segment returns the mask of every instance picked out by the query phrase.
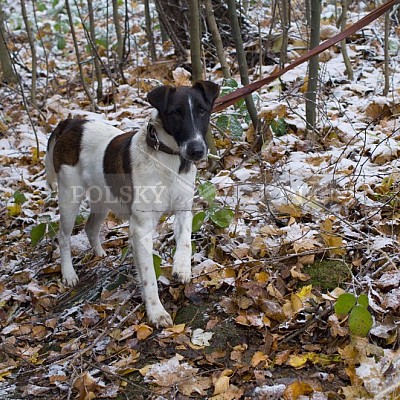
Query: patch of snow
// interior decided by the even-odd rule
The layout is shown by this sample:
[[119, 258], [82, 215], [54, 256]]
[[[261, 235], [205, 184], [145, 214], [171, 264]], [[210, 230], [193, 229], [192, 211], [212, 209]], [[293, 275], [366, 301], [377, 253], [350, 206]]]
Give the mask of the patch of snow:
[[255, 388], [253, 393], [256, 398], [272, 400], [279, 400], [283, 398], [284, 390], [285, 392], [286, 386], [283, 384], [278, 384], [276, 385], [264, 385], [260, 387]]
[[79, 252], [83, 252], [88, 251], [91, 247], [87, 237], [83, 230], [77, 234], [72, 236], [71, 237], [71, 249], [74, 251]]

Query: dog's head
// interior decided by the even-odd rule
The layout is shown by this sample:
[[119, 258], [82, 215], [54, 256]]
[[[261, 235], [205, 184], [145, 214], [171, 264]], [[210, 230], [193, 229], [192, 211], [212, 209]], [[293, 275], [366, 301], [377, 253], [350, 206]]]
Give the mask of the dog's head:
[[205, 139], [214, 102], [219, 94], [219, 86], [211, 81], [197, 81], [192, 87], [184, 86], [180, 87], [162, 86], [156, 88], [148, 93], [147, 97], [150, 104], [158, 110], [158, 114], [166, 132], [174, 137], [180, 149], [181, 156], [188, 161], [196, 161], [205, 157], [207, 153], [207, 147]]

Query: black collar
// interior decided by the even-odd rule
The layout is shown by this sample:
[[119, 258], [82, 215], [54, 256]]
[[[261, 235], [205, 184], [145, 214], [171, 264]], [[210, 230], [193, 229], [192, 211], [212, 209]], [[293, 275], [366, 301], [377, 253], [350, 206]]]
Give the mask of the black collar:
[[146, 142], [149, 147], [157, 151], [160, 151], [168, 154], [175, 155], [180, 155], [180, 151], [178, 150], [174, 150], [159, 140], [156, 129], [153, 124], [149, 122], [147, 126]]

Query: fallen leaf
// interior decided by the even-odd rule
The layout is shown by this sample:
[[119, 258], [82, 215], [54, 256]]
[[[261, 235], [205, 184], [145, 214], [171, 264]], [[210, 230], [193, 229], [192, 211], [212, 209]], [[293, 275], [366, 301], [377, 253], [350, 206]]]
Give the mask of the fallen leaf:
[[263, 352], [259, 351], [258, 351], [252, 356], [251, 365], [252, 367], [256, 367], [262, 362], [267, 362], [268, 358]]
[[213, 333], [211, 332], [207, 332], [200, 328], [196, 328], [192, 333], [191, 341], [194, 345], [201, 346], [210, 346], [210, 341], [213, 337]]
[[223, 393], [227, 391], [229, 387], [230, 382], [230, 378], [228, 376], [224, 375], [223, 375], [219, 377], [214, 384], [214, 390], [213, 395], [218, 395]]
[[285, 400], [297, 400], [300, 396], [304, 396], [309, 395], [314, 392], [314, 390], [311, 385], [306, 382], [302, 381], [295, 381], [287, 386], [284, 392], [283, 397]]
[[139, 326], [135, 328], [138, 340], [144, 340], [150, 336], [153, 332], [153, 328], [145, 324], [140, 324]]

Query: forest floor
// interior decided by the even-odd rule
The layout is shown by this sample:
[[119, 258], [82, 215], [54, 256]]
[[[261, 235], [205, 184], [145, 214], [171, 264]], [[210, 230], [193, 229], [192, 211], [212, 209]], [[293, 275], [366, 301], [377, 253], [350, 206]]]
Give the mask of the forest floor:
[[[253, 137], [243, 117], [243, 107], [233, 107], [212, 117], [212, 126], [220, 158], [215, 172], [210, 173], [206, 162], [199, 163], [198, 187], [194, 208], [199, 223], [193, 236], [193, 279], [188, 285], [175, 284], [170, 274], [173, 250], [172, 217], [167, 215], [158, 228], [154, 257], [162, 302], [173, 317], [175, 325], [162, 330], [148, 326], [129, 250], [127, 223], [111, 215], [101, 232], [108, 257], [94, 258], [82, 228], [89, 211], [83, 204], [72, 239], [74, 264], [81, 280], [75, 289], [61, 283], [57, 234], [58, 213], [56, 193], [50, 193], [45, 184], [44, 157], [48, 135], [61, 119], [71, 116], [111, 121], [124, 131], [140, 128], [151, 111], [144, 94], [159, 83], [181, 83], [186, 80], [166, 46], [158, 48], [160, 59], [155, 65], [146, 59], [144, 33], [137, 29], [138, 57], [124, 72], [129, 84], [112, 87], [106, 79], [112, 98], [111, 104], [102, 104], [99, 112], [93, 113], [81, 87], [74, 54], [65, 48], [49, 52], [50, 70], [39, 76], [40, 93], [47, 93], [39, 110], [25, 105], [19, 87], [0, 86], [0, 202], [1, 206], [0, 247], [0, 399], [59, 399], [63, 398], [148, 399], [400, 399], [400, 272], [399, 268], [400, 196], [400, 131], [398, 122], [400, 91], [399, 28], [391, 33], [391, 91], [383, 97], [383, 21], [379, 20], [350, 39], [348, 48], [356, 77], [352, 83], [346, 77], [342, 56], [336, 46], [323, 54], [318, 102], [318, 130], [314, 142], [306, 139], [304, 118], [305, 64], [264, 88], [254, 97], [267, 134], [272, 138], [256, 153], [251, 144]], [[25, 35], [16, 25], [18, 9], [8, 3], [9, 22], [13, 32], [26, 97], [29, 89], [31, 63]], [[367, 317], [351, 322], [350, 310], [340, 316], [333, 307], [342, 293], [351, 293], [361, 309], [364, 295], [368, 297]], [[222, 91], [232, 90], [233, 81], [224, 84], [218, 67], [207, 72], [207, 77], [224, 86]], [[367, 335], [356, 334], [364, 325], [371, 315], [374, 324]], [[52, 40], [51, 25], [42, 27], [42, 40]], [[141, 26], [144, 10], [135, 3], [137, 26]], [[289, 45], [295, 49], [301, 44], [294, 34]], [[324, 30], [335, 29], [327, 17]], [[274, 66], [263, 66], [263, 74], [269, 74]], [[350, 23], [364, 14], [353, 13]], [[234, 215], [227, 224], [224, 214]]]

